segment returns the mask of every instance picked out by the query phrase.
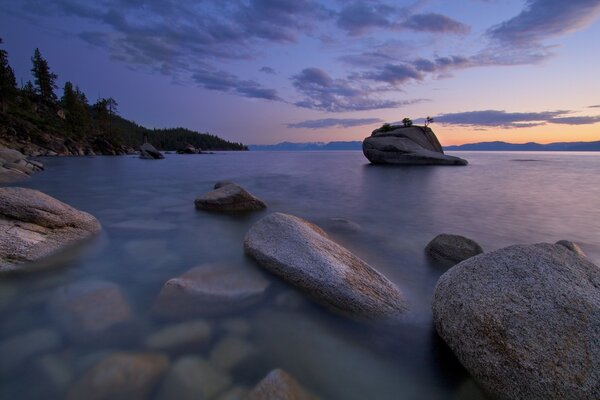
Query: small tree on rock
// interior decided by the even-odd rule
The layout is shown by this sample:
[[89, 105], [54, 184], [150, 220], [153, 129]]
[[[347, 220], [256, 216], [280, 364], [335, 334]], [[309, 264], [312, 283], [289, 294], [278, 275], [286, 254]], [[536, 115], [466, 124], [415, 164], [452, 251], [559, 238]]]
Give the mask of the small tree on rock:
[[434, 119], [432, 118], [433, 117], [427, 116], [425, 120], [425, 127], [428, 127], [430, 124], [434, 122]]
[[402, 122], [404, 127], [411, 127], [413, 125], [413, 121], [409, 118], [407, 117], [402, 120]]

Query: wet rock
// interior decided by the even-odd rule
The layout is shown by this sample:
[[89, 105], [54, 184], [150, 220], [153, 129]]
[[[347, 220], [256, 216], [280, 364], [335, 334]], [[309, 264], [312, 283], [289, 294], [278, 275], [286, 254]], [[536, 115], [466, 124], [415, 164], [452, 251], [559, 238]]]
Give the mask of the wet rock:
[[145, 159], [163, 159], [164, 155], [161, 153], [153, 146], [149, 143], [145, 142], [147, 143], [142, 144], [140, 148], [140, 158]]
[[288, 290], [278, 294], [275, 298], [274, 304], [278, 307], [294, 311], [298, 310], [307, 304], [306, 298], [300, 293], [295, 289], [293, 290]]
[[306, 400], [315, 399], [313, 396], [309, 395], [306, 391], [291, 375], [280, 369], [276, 369], [272, 371], [254, 387], [247, 397], [246, 400]]
[[192, 356], [185, 356], [176, 361], [169, 371], [160, 388], [157, 398], [159, 400], [167, 400], [171, 399], [184, 400], [210, 399], [221, 393], [231, 385], [231, 378], [226, 374], [213, 366], [205, 360], [200, 357]]
[[233, 336], [229, 336], [220, 340], [215, 346], [210, 353], [210, 363], [225, 371], [230, 371], [242, 364], [246, 364], [258, 355], [258, 350], [246, 341], [238, 337]]
[[62, 343], [62, 339], [59, 333], [50, 329], [39, 329], [31, 331], [3, 340], [0, 344], [0, 374], [16, 373], [29, 360], [34, 356], [50, 352], [59, 348]]
[[168, 357], [158, 353], [117, 353], [107, 357], [90, 368], [70, 389], [67, 396], [67, 400], [85, 399], [90, 400], [108, 400], [119, 399], [128, 400], [147, 399], [154, 389], [169, 366]]
[[330, 218], [328, 222], [330, 223], [331, 229], [337, 231], [345, 233], [356, 233], [361, 231], [362, 229], [360, 225], [350, 220], [343, 218]]
[[40, 260], [76, 244], [92, 236], [101, 230], [101, 225], [94, 217], [87, 213], [75, 209], [55, 199], [36, 190], [21, 188], [13, 188], [5, 187], [0, 189], [0, 273], [23, 272], [29, 271], [40, 266], [30, 266], [29, 262]]
[[481, 386], [493, 396], [505, 399], [556, 399], [569, 398], [586, 399], [597, 398], [600, 391], [600, 360], [600, 268], [562, 245], [542, 244], [512, 246], [466, 260], [447, 271], [438, 281], [433, 300], [433, 316], [437, 332]]
[[372, 135], [363, 141], [363, 152], [366, 158], [373, 164], [429, 165], [468, 165], [467, 161], [458, 157], [445, 155], [441, 146], [437, 138], [431, 129], [427, 127], [415, 126], [408, 127], [398, 126], [393, 126], [388, 130], [384, 130], [378, 129], [373, 131]]
[[425, 251], [428, 256], [433, 259], [449, 265], [453, 265], [484, 252], [481, 246], [471, 239], [459, 235], [441, 234], [437, 236], [426, 246]]
[[223, 180], [216, 183], [215, 184], [213, 188], [214, 189], [218, 189], [224, 186], [232, 184], [235, 184], [235, 182], [227, 180]]
[[74, 340], [80, 342], [109, 340], [118, 338], [131, 336], [134, 332], [135, 324], [130, 306], [118, 285], [105, 281], [83, 281], [59, 288], [50, 300], [49, 311], [52, 317], [56, 319], [66, 333]]
[[169, 280], [164, 285], [155, 304], [155, 311], [164, 318], [183, 318], [197, 316], [207, 316], [224, 314], [240, 310], [255, 304], [261, 299], [270, 283], [259, 272], [247, 267], [240, 268], [226, 265], [215, 265], [209, 264], [193, 268], [180, 276]]
[[251, 331], [251, 327], [249, 323], [246, 319], [240, 318], [230, 318], [223, 320], [220, 324], [221, 329], [226, 332], [239, 337], [244, 337], [248, 335]]
[[48, 354], [35, 360], [33, 364], [33, 368], [35, 376], [38, 377], [38, 382], [46, 394], [49, 390], [52, 393], [59, 394], [65, 391], [73, 380], [73, 372], [69, 364], [62, 358], [53, 354]]
[[172, 351], [196, 349], [206, 344], [210, 339], [212, 332], [211, 326], [207, 321], [201, 320], [195, 320], [167, 326], [149, 336], [145, 342], [146, 347], [155, 350]]
[[244, 400], [248, 394], [249, 393], [249, 389], [245, 387], [241, 386], [237, 386], [230, 389], [226, 391], [214, 399], [217, 400]]
[[572, 251], [578, 255], [584, 258], [588, 256], [585, 253], [577, 243], [571, 241], [565, 240], [561, 240], [557, 242], [556, 243], [556, 244], [561, 245]]
[[211, 191], [199, 198], [195, 199], [195, 205], [198, 209], [210, 211], [236, 212], [243, 211], [251, 211], [260, 210], [266, 208], [266, 204], [261, 200], [257, 198], [240, 186], [234, 183], [229, 183]]
[[392, 283], [362, 260], [343, 247], [330, 240], [324, 231], [309, 222], [291, 215], [275, 213], [262, 219], [253, 225], [245, 237], [244, 246], [246, 253], [257, 261], [261, 266], [304, 291], [319, 302], [334, 310], [358, 319], [375, 320], [396, 320], [406, 309], [406, 301], [400, 290]]

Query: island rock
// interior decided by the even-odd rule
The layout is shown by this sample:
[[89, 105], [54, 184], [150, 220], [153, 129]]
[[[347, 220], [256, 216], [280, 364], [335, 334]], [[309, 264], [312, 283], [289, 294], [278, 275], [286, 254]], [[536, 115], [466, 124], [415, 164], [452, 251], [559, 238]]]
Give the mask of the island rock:
[[0, 273], [23, 272], [34, 269], [26, 263], [42, 259], [92, 236], [101, 230], [101, 226], [97, 219], [87, 213], [75, 209], [47, 195], [36, 190], [22, 188], [6, 187], [0, 189]]
[[210, 211], [236, 212], [261, 210], [267, 207], [265, 203], [250, 193], [240, 186], [234, 183], [230, 183], [218, 187], [195, 200], [195, 205], [198, 209]]
[[274, 213], [260, 220], [253, 225], [247, 234], [244, 241], [245, 252], [257, 261], [261, 266], [304, 291], [317, 301], [336, 311], [361, 320], [396, 320], [406, 309], [406, 301], [400, 290], [390, 281], [348, 250], [329, 239], [326, 233], [317, 226], [297, 217], [280, 213]]
[[434, 133], [429, 127], [415, 126], [406, 127], [402, 126], [392, 126], [385, 128], [380, 128], [374, 131], [370, 137], [363, 140], [363, 152], [366, 158], [373, 164], [430, 165], [468, 165], [467, 161], [457, 157], [445, 155], [441, 145]]
[[146, 142], [140, 146], [140, 158], [145, 159], [163, 159], [165, 156], [161, 153], [153, 146], [150, 143]]
[[194, 145], [189, 144], [184, 147], [178, 150], [177, 149], [177, 154], [197, 154], [201, 153], [201, 149], [198, 149], [193, 146]]
[[437, 332], [479, 384], [495, 398], [506, 399], [596, 399], [600, 393], [600, 291], [600, 268], [563, 245], [541, 243], [532, 245], [515, 245], [465, 260], [442, 275], [436, 286], [433, 301], [433, 318]]
[[428, 256], [437, 261], [450, 265], [454, 265], [476, 255], [483, 253], [481, 246], [471, 239], [459, 235], [441, 234], [433, 239], [427, 246], [425, 250]]

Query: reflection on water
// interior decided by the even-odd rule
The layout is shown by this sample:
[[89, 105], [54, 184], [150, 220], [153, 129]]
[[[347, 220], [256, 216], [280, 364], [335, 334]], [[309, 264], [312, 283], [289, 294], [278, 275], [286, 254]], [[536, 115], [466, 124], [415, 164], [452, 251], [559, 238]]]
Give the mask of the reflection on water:
[[[97, 216], [105, 229], [98, 238], [58, 261], [62, 267], [45, 273], [0, 281], [0, 347], [11, 354], [0, 361], [0, 398], [63, 398], [66, 389], [86, 370], [107, 355], [121, 351], [142, 351], [160, 335], [153, 335], [174, 323], [157, 319], [151, 310], [163, 282], [201, 264], [229, 264], [238, 268], [258, 268], [243, 255], [242, 239], [252, 223], [273, 210], [293, 214], [317, 223], [333, 237], [391, 279], [405, 292], [411, 307], [402, 326], [386, 330], [364, 327], [326, 312], [290, 287], [264, 273], [272, 283], [262, 302], [241, 312], [195, 320], [182, 327], [171, 327], [169, 332], [200, 332], [182, 345], [161, 347], [174, 363], [181, 356], [201, 357], [226, 376], [213, 394], [234, 388], [241, 394], [274, 368], [283, 367], [316, 394], [332, 399], [432, 399], [476, 398], [480, 396], [460, 366], [432, 330], [430, 307], [433, 288], [443, 269], [428, 262], [422, 251], [430, 239], [442, 232], [461, 234], [476, 240], [488, 251], [516, 243], [551, 242], [566, 238], [580, 243], [593, 261], [600, 262], [600, 155], [581, 153], [462, 153], [471, 162], [468, 167], [377, 167], [368, 165], [360, 152], [251, 152], [193, 156], [169, 156], [163, 161], [148, 161], [130, 157], [56, 158], [44, 160], [48, 170], [23, 183]], [[51, 306], [59, 288], [73, 283], [107, 281], [119, 287], [133, 317], [123, 332], [99, 340], [83, 340], [60, 315], [62, 309]], [[235, 180], [269, 204], [268, 210], [241, 217], [195, 211], [192, 200], [223, 179]], [[159, 384], [154, 393], [159, 397], [168, 396], [168, 387]]]

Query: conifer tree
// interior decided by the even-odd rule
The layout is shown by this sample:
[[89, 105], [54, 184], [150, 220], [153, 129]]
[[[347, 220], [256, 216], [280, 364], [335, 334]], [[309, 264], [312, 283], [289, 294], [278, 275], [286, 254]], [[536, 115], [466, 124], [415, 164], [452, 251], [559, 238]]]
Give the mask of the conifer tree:
[[85, 96], [77, 86], [74, 90], [72, 83], [68, 81], [64, 85], [63, 95], [61, 99], [61, 103], [66, 112], [66, 119], [74, 135], [81, 137], [85, 135], [90, 125], [90, 117]]
[[[8, 54], [6, 50], [0, 48], [0, 103], [3, 103], [11, 99], [15, 96], [17, 92], [16, 87], [16, 81], [13, 69], [11, 67], [8, 62]], [[0, 45], [2, 42], [2, 38], [0, 38]]]
[[57, 87], [56, 84], [57, 75], [51, 72], [47, 60], [43, 58], [38, 48], [36, 48], [32, 60], [33, 65], [31, 71], [34, 77], [34, 81], [36, 85], [37, 92], [44, 101], [56, 101], [56, 96], [53, 90]]

